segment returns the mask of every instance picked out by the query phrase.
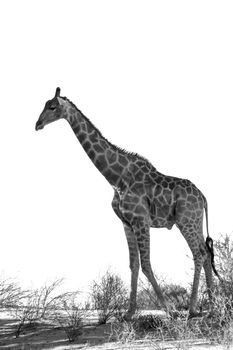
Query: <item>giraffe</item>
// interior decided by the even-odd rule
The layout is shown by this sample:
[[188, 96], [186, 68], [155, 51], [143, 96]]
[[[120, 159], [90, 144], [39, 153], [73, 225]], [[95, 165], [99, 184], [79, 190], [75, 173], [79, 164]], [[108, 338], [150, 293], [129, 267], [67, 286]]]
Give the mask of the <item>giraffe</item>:
[[[189, 317], [193, 317], [198, 314], [196, 310], [200, 274], [203, 266], [205, 272], [207, 288], [211, 305], [211, 293], [213, 284], [212, 271], [219, 277], [214, 264], [213, 243], [208, 231], [208, 219], [207, 200], [199, 189], [190, 180], [165, 175], [161, 173], [145, 158], [135, 153], [129, 152], [110, 143], [92, 123], [68, 98], [60, 96], [60, 88], [57, 88], [54, 98], [48, 100], [36, 124], [36, 130], [42, 129], [46, 125], [60, 119], [66, 119], [70, 125], [83, 148], [93, 163], [112, 186], [114, 190], [114, 195], [112, 203], [112, 208], [123, 224], [129, 251], [129, 255], [131, 275], [131, 284], [129, 306], [125, 319], [131, 319], [136, 310], [137, 287], [140, 264], [142, 271], [152, 285], [156, 295], [161, 305], [168, 312], [169, 307], [154, 276], [150, 261], [150, 228], [163, 228], [172, 229], [173, 225], [176, 225], [185, 239], [193, 255], [194, 267], [194, 274], [189, 309]], [[205, 241], [203, 233], [203, 221], [204, 211], [206, 215], [206, 223], [207, 237]]]

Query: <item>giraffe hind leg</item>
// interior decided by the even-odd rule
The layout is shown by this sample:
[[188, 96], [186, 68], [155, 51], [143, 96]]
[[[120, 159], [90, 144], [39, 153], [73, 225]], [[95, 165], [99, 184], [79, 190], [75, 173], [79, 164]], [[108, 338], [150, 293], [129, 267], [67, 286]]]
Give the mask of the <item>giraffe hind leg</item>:
[[196, 255], [194, 258], [194, 276], [193, 280], [191, 296], [190, 298], [189, 315], [190, 318], [196, 316], [200, 314], [200, 313], [197, 312], [197, 307], [198, 291], [200, 278], [201, 270], [203, 266], [203, 257], [200, 255]]
[[202, 218], [198, 222], [194, 222], [190, 221], [185, 225], [178, 225], [178, 226], [188, 245], [192, 253], [194, 262], [194, 274], [191, 295], [190, 300], [189, 313], [189, 317], [193, 317], [199, 315], [196, 309], [197, 308], [198, 292], [200, 277], [201, 271], [207, 258], [207, 254], [206, 250], [205, 243], [202, 231]]
[[211, 257], [209, 253], [208, 253], [205, 262], [204, 260], [204, 265], [203, 265], [205, 273], [207, 289], [209, 299], [210, 307], [209, 305], [209, 310], [210, 314], [212, 313], [213, 309], [213, 278], [211, 261]]

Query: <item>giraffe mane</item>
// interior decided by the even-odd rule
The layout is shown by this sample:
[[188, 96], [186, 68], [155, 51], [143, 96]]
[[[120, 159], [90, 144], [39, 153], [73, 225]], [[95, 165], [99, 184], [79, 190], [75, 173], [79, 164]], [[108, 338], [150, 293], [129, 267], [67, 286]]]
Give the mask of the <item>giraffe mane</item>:
[[120, 147], [113, 144], [107, 139], [103, 136], [99, 129], [91, 122], [91, 120], [84, 115], [81, 110], [79, 110], [75, 104], [66, 97], [63, 97], [63, 99], [64, 99], [70, 103], [72, 107], [78, 111], [83, 117], [84, 119], [88, 121], [88, 122], [103, 139], [116, 151], [124, 155], [128, 155], [130, 157], [134, 160], [136, 158], [143, 161], [148, 163], [148, 165], [152, 166], [151, 162], [147, 159], [139, 154], [135, 152], [132, 152]]

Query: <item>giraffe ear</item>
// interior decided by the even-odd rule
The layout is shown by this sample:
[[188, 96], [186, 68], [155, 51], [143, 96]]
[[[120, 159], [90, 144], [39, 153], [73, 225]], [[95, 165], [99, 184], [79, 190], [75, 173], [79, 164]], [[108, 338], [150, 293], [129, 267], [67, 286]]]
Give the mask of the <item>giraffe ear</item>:
[[58, 87], [56, 88], [55, 97], [59, 97], [60, 95], [60, 88]]

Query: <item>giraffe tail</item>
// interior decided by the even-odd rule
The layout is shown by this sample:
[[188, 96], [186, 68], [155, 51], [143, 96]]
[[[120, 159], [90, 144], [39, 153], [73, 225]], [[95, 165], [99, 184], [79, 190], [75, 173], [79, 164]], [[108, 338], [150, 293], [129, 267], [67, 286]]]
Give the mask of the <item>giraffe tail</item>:
[[221, 280], [221, 278], [217, 270], [216, 269], [214, 259], [214, 254], [213, 239], [209, 236], [208, 219], [208, 206], [206, 198], [204, 196], [204, 201], [205, 201], [204, 205], [206, 220], [206, 228], [207, 232], [206, 245], [207, 249], [210, 254], [211, 258], [211, 263], [214, 274]]

